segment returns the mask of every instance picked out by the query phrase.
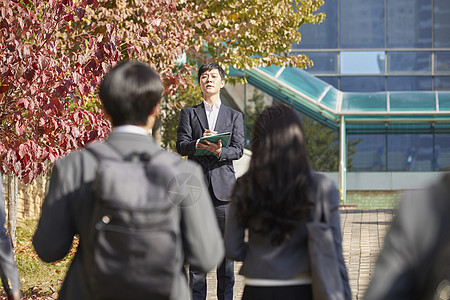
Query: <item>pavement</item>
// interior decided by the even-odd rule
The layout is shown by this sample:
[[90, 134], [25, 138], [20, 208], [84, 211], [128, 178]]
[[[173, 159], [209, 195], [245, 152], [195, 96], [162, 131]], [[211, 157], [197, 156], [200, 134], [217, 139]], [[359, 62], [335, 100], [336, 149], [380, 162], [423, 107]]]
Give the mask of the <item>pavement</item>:
[[[383, 247], [384, 237], [394, 214], [394, 210], [388, 209], [379, 209], [377, 210], [341, 210], [341, 224], [343, 236], [343, 253], [349, 275], [350, 285], [353, 299], [357, 300], [361, 300], [368, 285], [373, 272], [376, 260], [379, 252]], [[241, 299], [244, 287], [243, 277], [237, 274], [242, 263], [235, 263], [236, 282], [234, 288], [234, 300]], [[215, 269], [207, 275], [208, 293], [207, 300], [216, 300], [216, 288]]]

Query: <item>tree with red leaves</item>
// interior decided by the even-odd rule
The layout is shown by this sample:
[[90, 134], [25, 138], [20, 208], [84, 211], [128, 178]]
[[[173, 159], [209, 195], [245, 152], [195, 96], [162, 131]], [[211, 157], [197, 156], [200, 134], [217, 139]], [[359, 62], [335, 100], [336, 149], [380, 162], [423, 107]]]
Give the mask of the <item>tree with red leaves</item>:
[[[260, 0], [250, 2], [240, 9], [242, 0], [229, 0], [218, 3], [210, 3], [206, 0], [187, 1], [181, 0], [77, 0], [0, 0], [0, 151], [2, 172], [15, 174], [26, 183], [32, 182], [36, 175], [47, 172], [47, 160], [52, 164], [58, 157], [89, 142], [106, 136], [110, 129], [94, 93], [105, 72], [120, 59], [136, 59], [150, 63], [161, 73], [166, 89], [166, 95], [174, 95], [179, 88], [186, 88], [194, 84], [192, 73], [198, 61], [214, 60], [226, 67], [232, 66], [238, 69], [271, 64], [304, 67], [312, 63], [305, 55], [291, 56], [281, 55], [289, 50], [290, 44], [300, 41], [299, 26], [305, 23], [321, 22], [323, 14], [314, 15], [314, 11], [320, 7], [322, 0], [295, 1], [296, 10], [291, 1], [276, 0], [277, 6]], [[183, 54], [188, 55], [187, 63], [176, 63]], [[169, 110], [177, 99], [169, 96], [167, 102]]]
[[59, 157], [96, 139], [103, 138], [108, 134], [110, 127], [94, 96], [94, 92], [105, 71], [119, 59], [120, 53], [116, 46], [117, 41], [114, 37], [112, 27], [102, 33], [85, 32], [77, 36], [72, 36], [70, 24], [83, 19], [86, 8], [98, 5], [96, 1], [80, 1], [74, 2], [69, 0], [55, 1], [26, 0], [18, 1], [0, 0], [0, 153], [2, 173], [9, 173], [8, 214], [8, 223], [13, 249], [16, 241], [15, 233], [17, 209], [17, 178], [28, 184], [38, 175], [45, 173], [50, 165]]
[[[197, 62], [215, 61], [227, 68], [231, 66], [240, 69], [258, 66], [277, 65], [304, 67], [312, 63], [305, 55], [290, 56], [282, 54], [288, 52], [291, 44], [299, 42], [301, 37], [297, 29], [301, 24], [320, 22], [325, 15], [314, 13], [324, 0], [306, 0], [298, 1], [276, 0], [270, 3], [264, 0], [230, 0], [215, 2], [204, 0], [187, 1], [183, 0], [55, 0], [0, 0], [0, 155], [2, 172], [15, 175], [25, 183], [30, 183], [38, 174], [44, 174], [57, 158], [81, 147], [94, 140], [105, 138], [110, 130], [110, 125], [100, 108], [95, 92], [102, 77], [118, 61], [124, 59], [137, 59], [153, 65], [160, 73], [165, 84], [167, 109], [180, 108], [176, 95], [178, 89], [193, 86], [195, 78], [192, 74]], [[188, 58], [184, 63], [178, 60], [184, 55]]]
[[[82, 18], [87, 5], [87, 1], [21, 1], [13, 1], [1, 0], [0, 5], [0, 119], [0, 151], [2, 171], [6, 173], [13, 173], [26, 183], [30, 183], [37, 175], [47, 172], [48, 160], [51, 164], [59, 157], [96, 139], [105, 137], [109, 131], [109, 125], [101, 111], [97, 109], [97, 101], [93, 94], [106, 70], [119, 59], [120, 53], [117, 49], [112, 27], [104, 33], [89, 32], [75, 37], [71, 35], [70, 23]], [[96, 5], [95, 1], [90, 1], [92, 6]]]

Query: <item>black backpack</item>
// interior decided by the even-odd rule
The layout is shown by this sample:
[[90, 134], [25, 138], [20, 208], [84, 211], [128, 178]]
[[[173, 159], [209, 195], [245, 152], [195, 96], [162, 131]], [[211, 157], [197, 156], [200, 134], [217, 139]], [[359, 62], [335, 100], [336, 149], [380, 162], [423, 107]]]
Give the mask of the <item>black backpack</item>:
[[173, 167], [181, 159], [162, 152], [158, 153], [158, 163], [146, 154], [134, 154], [125, 158], [107, 142], [99, 142], [90, 145], [86, 148], [98, 158], [98, 167], [96, 177], [93, 183], [94, 201], [87, 247], [89, 253], [84, 254], [91, 291], [95, 299], [172, 299], [172, 293], [183, 264], [180, 228], [179, 227], [180, 211], [175, 199], [169, 193], [175, 191], [169, 187], [176, 173]]

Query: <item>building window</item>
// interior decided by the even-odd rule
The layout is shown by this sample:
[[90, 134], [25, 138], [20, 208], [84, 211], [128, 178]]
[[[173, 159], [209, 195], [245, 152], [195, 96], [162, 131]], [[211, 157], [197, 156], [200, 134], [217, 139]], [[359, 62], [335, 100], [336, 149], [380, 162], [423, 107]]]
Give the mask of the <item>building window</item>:
[[340, 57], [340, 74], [359, 74], [363, 75], [368, 74], [372, 75], [375, 74], [384, 74], [385, 66], [384, 68], [385, 55], [384, 51], [342, 51]]
[[450, 134], [436, 134], [435, 137], [435, 144], [436, 166], [436, 170], [443, 171], [450, 171]]
[[341, 77], [340, 82], [340, 90], [347, 92], [378, 92], [386, 90], [385, 83], [385, 79], [383, 75], [383, 77], [377, 76], [344, 76], [346, 77]]
[[387, 48], [431, 48], [432, 44], [432, 17], [431, 0], [387, 0]]
[[326, 17], [322, 23], [318, 24], [305, 24], [300, 27], [300, 31], [302, 35], [302, 41], [298, 44], [294, 44], [292, 48], [295, 49], [307, 48], [310, 49], [327, 49], [338, 48], [338, 6], [337, 1], [327, 1], [326, 4], [322, 5], [318, 12], [324, 12], [326, 15]]
[[387, 90], [392, 91], [428, 91], [432, 90], [432, 77], [414, 76], [389, 76], [387, 79]]
[[320, 73], [321, 74], [337, 74], [338, 68], [338, 52], [304, 52], [304, 54], [308, 56], [315, 64], [311, 67], [306, 69], [311, 73], [314, 74]]
[[389, 134], [388, 137], [387, 171], [433, 171], [433, 158], [432, 135], [398, 134]]
[[436, 52], [435, 55], [435, 73], [438, 74], [450, 74], [450, 52]]
[[[349, 147], [347, 151], [349, 154], [348, 160], [351, 164], [349, 170], [357, 172], [368, 171], [385, 171], [386, 167], [386, 136], [383, 134], [354, 134], [347, 137]], [[349, 146], [355, 144], [354, 148], [356, 151], [351, 154], [352, 150]]]
[[433, 25], [434, 33], [434, 48], [450, 48], [450, 38], [449, 40], [450, 32], [450, 1], [446, 0], [433, 0], [434, 8], [434, 27]]
[[316, 77], [331, 85], [337, 89], [339, 88], [339, 81], [338, 77], [332, 76], [318, 76]]
[[385, 8], [384, 6], [385, 0], [348, 0], [344, 1], [340, 1], [340, 48], [385, 48]]
[[431, 52], [414, 52], [388, 52], [387, 58], [388, 58], [387, 62], [388, 74], [409, 74], [414, 73], [431, 74]]
[[434, 82], [434, 89], [438, 91], [450, 91], [450, 76], [436, 76]]

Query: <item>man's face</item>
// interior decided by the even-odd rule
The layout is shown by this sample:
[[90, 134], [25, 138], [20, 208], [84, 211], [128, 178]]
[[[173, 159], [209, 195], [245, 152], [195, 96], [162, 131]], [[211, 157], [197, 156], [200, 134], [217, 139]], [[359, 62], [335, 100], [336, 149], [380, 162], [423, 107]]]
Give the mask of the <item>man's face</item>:
[[224, 86], [225, 82], [222, 80], [218, 69], [211, 69], [213, 70], [205, 71], [200, 77], [200, 79], [199, 84], [204, 96], [211, 96], [220, 93], [220, 89]]

